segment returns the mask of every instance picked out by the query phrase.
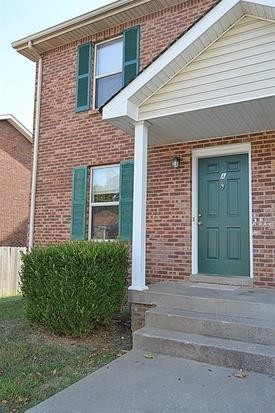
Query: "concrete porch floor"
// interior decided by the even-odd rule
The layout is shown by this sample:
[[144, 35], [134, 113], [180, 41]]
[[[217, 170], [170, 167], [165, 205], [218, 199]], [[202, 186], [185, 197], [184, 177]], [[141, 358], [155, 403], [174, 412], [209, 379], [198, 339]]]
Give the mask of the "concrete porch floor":
[[155, 291], [159, 291], [175, 293], [180, 293], [184, 294], [189, 292], [190, 295], [198, 295], [206, 294], [212, 297], [217, 295], [221, 298], [226, 298], [233, 295], [236, 299], [241, 299], [248, 300], [244, 297], [250, 296], [255, 298], [253, 300], [260, 302], [266, 302], [267, 297], [271, 304], [275, 304], [275, 289], [269, 288], [257, 288], [234, 285], [219, 284], [213, 283], [209, 283], [205, 282], [193, 283], [195, 282], [169, 282], [155, 283], [150, 285], [150, 290]]
[[234, 377], [234, 370], [169, 356], [158, 355], [153, 359], [146, 359], [143, 352], [131, 351], [125, 355], [28, 411], [30, 413], [171, 413], [252, 413], [275, 412], [275, 377], [249, 372], [246, 378], [240, 379]]
[[275, 305], [275, 289], [255, 288], [217, 284], [184, 282], [160, 282], [149, 285], [149, 289], [141, 292], [137, 291], [129, 291], [130, 296], [141, 296], [150, 295], [150, 293], [178, 295], [185, 296], [207, 298], [211, 298], [225, 300], [229, 299], [234, 300], [248, 302], [271, 304]]

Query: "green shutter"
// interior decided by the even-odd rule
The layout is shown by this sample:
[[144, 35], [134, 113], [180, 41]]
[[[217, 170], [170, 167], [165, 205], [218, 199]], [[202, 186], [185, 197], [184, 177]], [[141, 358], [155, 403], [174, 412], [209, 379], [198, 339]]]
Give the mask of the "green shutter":
[[123, 85], [126, 86], [135, 78], [139, 71], [139, 60], [140, 26], [135, 26], [127, 29], [123, 32]]
[[78, 46], [77, 69], [76, 96], [76, 111], [78, 112], [88, 110], [90, 107], [90, 87], [91, 65], [91, 42]]
[[133, 210], [133, 185], [134, 167], [134, 163], [131, 159], [131, 161], [125, 161], [121, 162], [120, 167], [120, 191], [119, 214], [119, 236], [121, 240], [127, 241], [132, 239], [132, 232]]
[[81, 240], [85, 239], [86, 215], [86, 206], [87, 184], [87, 167], [83, 166], [73, 168], [72, 185], [72, 196], [71, 231], [71, 240]]

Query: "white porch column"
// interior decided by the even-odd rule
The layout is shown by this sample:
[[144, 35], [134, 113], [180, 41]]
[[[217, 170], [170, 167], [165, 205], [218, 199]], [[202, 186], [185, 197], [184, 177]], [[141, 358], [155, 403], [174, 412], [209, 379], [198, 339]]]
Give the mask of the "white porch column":
[[147, 158], [148, 136], [148, 124], [145, 122], [137, 122], [135, 125], [135, 139], [134, 162], [134, 183], [133, 206], [133, 226], [132, 249], [132, 285], [128, 288], [131, 290], [135, 290], [142, 291], [148, 289], [145, 284], [146, 245], [146, 204], [147, 182]]

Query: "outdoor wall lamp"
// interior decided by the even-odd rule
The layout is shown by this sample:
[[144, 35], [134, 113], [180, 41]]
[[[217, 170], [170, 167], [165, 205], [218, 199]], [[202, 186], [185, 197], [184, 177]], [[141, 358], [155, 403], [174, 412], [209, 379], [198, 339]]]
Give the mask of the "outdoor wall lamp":
[[171, 167], [174, 168], [179, 168], [180, 164], [180, 157], [178, 156], [173, 156], [173, 158], [171, 160]]

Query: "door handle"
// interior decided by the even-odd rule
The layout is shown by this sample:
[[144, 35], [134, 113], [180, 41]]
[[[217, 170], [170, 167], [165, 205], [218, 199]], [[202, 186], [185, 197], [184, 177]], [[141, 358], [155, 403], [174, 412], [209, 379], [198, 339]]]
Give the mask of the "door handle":
[[203, 222], [202, 221], [198, 221], [198, 226], [202, 226], [203, 224]]

